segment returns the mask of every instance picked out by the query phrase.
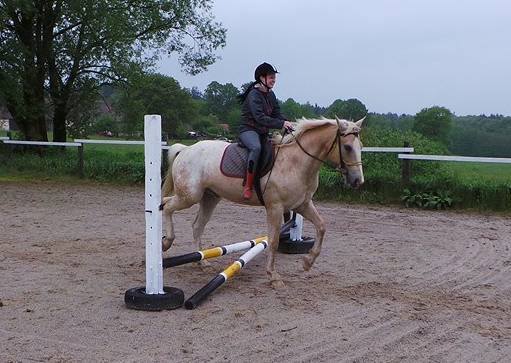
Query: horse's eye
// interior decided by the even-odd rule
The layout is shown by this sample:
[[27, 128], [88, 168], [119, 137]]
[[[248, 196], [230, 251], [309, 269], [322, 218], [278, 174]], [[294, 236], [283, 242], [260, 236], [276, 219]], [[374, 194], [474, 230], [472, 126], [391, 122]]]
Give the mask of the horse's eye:
[[353, 150], [352, 146], [348, 145], [344, 145], [344, 147], [347, 152], [351, 152]]

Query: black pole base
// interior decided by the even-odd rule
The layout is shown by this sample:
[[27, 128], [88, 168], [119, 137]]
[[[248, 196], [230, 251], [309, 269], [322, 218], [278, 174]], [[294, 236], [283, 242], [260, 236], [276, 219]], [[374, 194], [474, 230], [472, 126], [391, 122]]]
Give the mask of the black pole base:
[[315, 239], [311, 237], [302, 237], [302, 240], [298, 241], [294, 241], [290, 239], [290, 232], [291, 228], [295, 226], [296, 213], [292, 212], [292, 213], [289, 212], [284, 214], [284, 223], [281, 227], [281, 233], [280, 231], [278, 250], [279, 252], [289, 254], [307, 254], [314, 244]]
[[145, 286], [139, 287], [130, 289], [125, 292], [124, 300], [127, 308], [138, 310], [153, 311], [170, 310], [180, 308], [184, 302], [184, 294], [182, 290], [172, 287], [163, 286], [164, 294], [145, 294]]
[[308, 253], [313, 246], [315, 242], [315, 238], [309, 237], [302, 237], [302, 240], [298, 241], [294, 241], [290, 239], [289, 234], [281, 234], [278, 247], [278, 251], [282, 253], [291, 254], [304, 254]]

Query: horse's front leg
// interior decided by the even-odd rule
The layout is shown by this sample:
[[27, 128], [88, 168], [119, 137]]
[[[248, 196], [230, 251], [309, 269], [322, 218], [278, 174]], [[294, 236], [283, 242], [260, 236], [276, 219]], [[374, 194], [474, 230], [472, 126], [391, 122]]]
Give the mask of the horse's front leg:
[[317, 211], [312, 201], [310, 200], [300, 208], [296, 210], [300, 214], [314, 225], [316, 230], [316, 237], [315, 242], [308, 255], [303, 257], [303, 267], [305, 271], [310, 270], [316, 259], [320, 253], [324, 236], [326, 230], [324, 221]]
[[269, 246], [267, 254], [267, 262], [266, 271], [270, 280], [272, 287], [277, 288], [281, 288], [285, 286], [280, 276], [275, 269], [275, 254], [277, 250], [279, 242], [280, 234], [280, 230], [282, 222], [283, 209], [282, 206], [272, 206], [267, 208], [267, 215]]

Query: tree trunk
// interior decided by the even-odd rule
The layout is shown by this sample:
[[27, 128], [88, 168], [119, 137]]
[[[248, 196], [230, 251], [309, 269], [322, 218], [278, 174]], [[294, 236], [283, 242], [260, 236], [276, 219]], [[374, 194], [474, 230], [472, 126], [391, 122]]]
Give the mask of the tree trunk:
[[25, 74], [22, 80], [23, 84], [23, 103], [24, 107], [23, 114], [13, 115], [21, 130], [26, 140], [44, 141], [48, 141], [46, 124], [45, 111], [44, 86], [44, 77], [42, 80], [36, 67], [32, 64], [25, 66]]
[[61, 103], [55, 104], [53, 118], [53, 141], [60, 142], [66, 142], [67, 138], [66, 128], [67, 106], [66, 108], [67, 101], [63, 104]]

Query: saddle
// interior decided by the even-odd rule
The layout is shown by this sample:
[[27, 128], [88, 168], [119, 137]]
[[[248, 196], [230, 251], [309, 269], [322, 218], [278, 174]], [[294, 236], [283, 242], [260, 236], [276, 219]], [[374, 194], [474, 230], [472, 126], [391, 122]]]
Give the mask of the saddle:
[[[243, 179], [243, 184], [245, 184], [248, 154], [248, 149], [240, 142], [236, 143], [230, 143], [224, 150], [220, 165], [220, 170], [222, 174], [228, 177]], [[275, 147], [268, 138], [261, 146], [261, 153], [259, 159], [258, 166], [255, 172], [254, 188], [257, 194], [258, 198], [262, 205], [264, 205], [260, 183], [260, 179], [268, 173], [269, 173], [273, 166], [275, 155]]]

